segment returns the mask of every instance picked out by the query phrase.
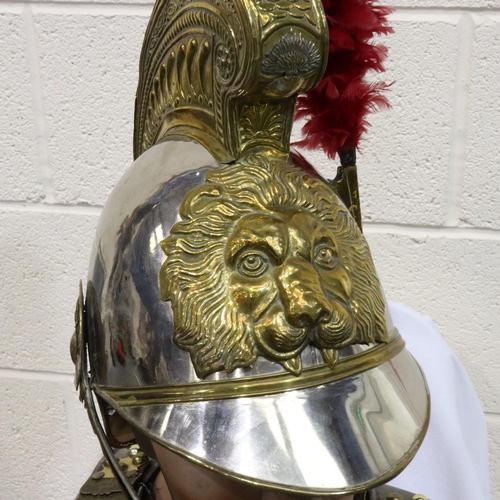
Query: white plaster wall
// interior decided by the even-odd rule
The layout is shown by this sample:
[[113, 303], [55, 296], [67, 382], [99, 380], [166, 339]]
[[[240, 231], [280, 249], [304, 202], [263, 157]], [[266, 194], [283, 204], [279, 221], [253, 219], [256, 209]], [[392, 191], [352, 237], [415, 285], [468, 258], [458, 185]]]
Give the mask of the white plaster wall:
[[[150, 0], [59, 1], [0, 2], [0, 373], [1, 499], [72, 500], [100, 452], [72, 386], [72, 366], [68, 350], [79, 278], [85, 278], [92, 238], [102, 205], [111, 189], [132, 160], [133, 103], [142, 38], [152, 6]], [[372, 117], [372, 128], [359, 160], [365, 227], [388, 298], [401, 301], [432, 317], [464, 364], [480, 396], [489, 425], [493, 500], [500, 500], [500, 336], [500, 168], [500, 0], [399, 0], [392, 20], [396, 33], [386, 40], [390, 48], [387, 79], [395, 81], [390, 97], [394, 110]], [[316, 164], [332, 177], [335, 167], [319, 155], [312, 155]]]

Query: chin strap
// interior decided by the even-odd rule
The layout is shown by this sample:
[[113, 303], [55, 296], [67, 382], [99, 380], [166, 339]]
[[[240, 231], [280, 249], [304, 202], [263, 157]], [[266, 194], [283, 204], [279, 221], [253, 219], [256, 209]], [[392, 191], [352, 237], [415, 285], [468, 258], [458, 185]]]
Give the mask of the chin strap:
[[[83, 297], [83, 291], [82, 282], [80, 282], [79, 297], [77, 303], [77, 308], [75, 316], [76, 324], [75, 332], [71, 342], [71, 354], [76, 367], [75, 385], [80, 394], [80, 399], [85, 405], [92, 428], [98, 439], [103, 453], [115, 478], [119, 484], [125, 495], [128, 500], [139, 500], [144, 497], [145, 490], [144, 485], [139, 485], [139, 489], [137, 492], [128, 479], [123, 469], [108, 440], [106, 432], [102, 424], [97, 411], [93, 392], [89, 369], [88, 344], [88, 336], [86, 302]], [[174, 498], [168, 486], [166, 486], [172, 498]], [[146, 481], [150, 480], [151, 474], [148, 474]], [[158, 465], [152, 473], [153, 474], [157, 469]]]
[[107, 440], [107, 437], [97, 413], [88, 375], [84, 375], [83, 382], [85, 389], [85, 404], [92, 427], [99, 440], [103, 453], [123, 491], [129, 500], [140, 500], [132, 486], [126, 477], [112, 449]]
[[83, 351], [81, 354], [81, 361], [82, 365], [81, 370], [81, 383], [84, 388], [84, 400], [88, 415], [90, 421], [94, 432], [98, 438], [104, 455], [108, 462], [113, 472], [116, 479], [119, 483], [128, 500], [141, 500], [125, 475], [109, 443], [104, 429], [97, 413], [96, 407], [93, 396], [89, 375], [87, 357], [87, 336], [83, 334]]

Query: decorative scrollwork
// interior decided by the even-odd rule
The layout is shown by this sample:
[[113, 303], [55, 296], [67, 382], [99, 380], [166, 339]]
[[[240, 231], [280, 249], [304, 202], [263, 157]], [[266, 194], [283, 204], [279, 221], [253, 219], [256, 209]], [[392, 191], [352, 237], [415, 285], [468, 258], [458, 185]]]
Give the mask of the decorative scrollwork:
[[180, 122], [178, 113], [181, 112], [187, 128], [202, 118], [203, 124], [194, 128], [207, 136], [221, 134], [216, 122], [214, 102], [220, 102], [222, 98], [214, 93], [226, 90], [214, 81], [219, 79], [228, 87], [237, 74], [239, 53], [243, 46], [244, 30], [233, 1], [221, 0], [214, 2], [207, 0], [166, 0], [156, 4], [145, 39], [141, 62], [140, 78], [137, 96], [134, 146], [135, 156], [148, 149]]
[[188, 106], [194, 109], [213, 109], [213, 85], [208, 77], [211, 73], [211, 46], [209, 37], [194, 36], [185, 43], [180, 43], [172, 47], [166, 59], [160, 67], [149, 96], [142, 147], [146, 150], [155, 141], [167, 114], [176, 109]]
[[168, 2], [168, 6], [161, 11], [157, 21], [154, 25], [150, 36], [149, 53], [152, 54], [155, 47], [162, 32], [162, 27], [169, 23], [177, 11], [186, 4], [189, 0], [171, 0]]

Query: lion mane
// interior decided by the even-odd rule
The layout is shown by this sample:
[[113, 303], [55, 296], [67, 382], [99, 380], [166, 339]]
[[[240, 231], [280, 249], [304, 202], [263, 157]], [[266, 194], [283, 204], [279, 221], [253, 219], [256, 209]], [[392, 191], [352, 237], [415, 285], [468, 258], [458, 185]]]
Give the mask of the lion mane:
[[160, 284], [162, 300], [171, 301], [174, 314], [174, 342], [180, 348], [189, 352], [199, 378], [223, 369], [230, 371], [240, 367], [250, 366], [260, 354], [253, 336], [253, 324], [231, 301], [228, 284], [229, 274], [225, 260], [226, 243], [237, 222], [244, 216], [259, 213], [272, 215], [283, 209], [299, 209], [317, 218], [335, 234], [344, 265], [350, 272], [353, 286], [348, 305], [355, 320], [355, 330], [350, 344], [363, 343], [386, 342], [385, 304], [368, 245], [351, 215], [328, 184], [324, 181], [287, 162], [269, 159], [260, 155], [252, 155], [243, 160], [206, 174], [206, 183], [191, 190], [184, 199], [180, 208], [181, 221], [174, 225], [168, 237], [160, 243], [167, 257], [160, 271]]

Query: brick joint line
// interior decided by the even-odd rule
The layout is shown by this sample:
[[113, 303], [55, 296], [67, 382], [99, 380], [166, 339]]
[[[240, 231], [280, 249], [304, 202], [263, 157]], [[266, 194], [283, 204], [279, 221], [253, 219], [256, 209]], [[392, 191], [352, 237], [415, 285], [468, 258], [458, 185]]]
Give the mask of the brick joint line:
[[75, 387], [71, 384], [64, 384], [63, 389], [63, 394], [64, 404], [68, 434], [72, 466], [72, 480], [76, 491], [81, 487], [81, 478], [84, 473], [82, 462], [80, 459], [79, 440], [81, 433], [77, 426], [75, 407], [74, 403], [75, 399]]
[[53, 175], [48, 138], [48, 131], [43, 99], [43, 95], [40, 62], [36, 34], [36, 30], [31, 7], [27, 4], [23, 10], [23, 18], [25, 26], [25, 32], [27, 48], [27, 56], [31, 78], [34, 121], [35, 125], [37, 150], [38, 154], [39, 174], [41, 182], [41, 194], [44, 199], [49, 202], [55, 201], [53, 182]]
[[[12, 379], [35, 380], [39, 380], [55, 382], [65, 382], [72, 381], [73, 375], [69, 373], [49, 371], [24, 369], [20, 368], [0, 368], [0, 379], [4, 379], [8, 378]], [[69, 358], [69, 351], [68, 356]]]
[[447, 187], [446, 207], [445, 226], [456, 226], [460, 221], [466, 158], [467, 134], [467, 126], [469, 102], [469, 90], [471, 78], [475, 26], [471, 13], [464, 13], [459, 21], [458, 28], [457, 71], [455, 80], [453, 114], [450, 145], [450, 154]]
[[38, 202], [10, 201], [0, 201], [0, 212], [19, 212], [42, 213], [67, 214], [82, 215], [89, 215], [100, 216], [103, 207], [99, 206], [78, 204], [74, 205], [66, 204], [53, 204]]
[[388, 223], [364, 222], [363, 223], [366, 235], [375, 234], [391, 234], [422, 238], [422, 237], [456, 239], [493, 240], [500, 241], [500, 230], [496, 229], [440, 226], [411, 225]]
[[487, 411], [485, 414], [487, 422], [498, 424], [500, 424], [500, 413], [491, 412]]
[[425, 14], [431, 16], [442, 13], [455, 14], [460, 14], [466, 12], [473, 13], [496, 13], [500, 12], [500, 7], [493, 6], [489, 7], [485, 6], [476, 7], [456, 5], [452, 6], [439, 5], [419, 6], [400, 5], [392, 3], [390, 5], [398, 12], [406, 12], [410, 13], [413, 12]]
[[128, 16], [133, 15], [146, 17], [150, 17], [154, 2], [148, 3], [123, 2], [125, 3], [97, 2], [64, 1], [58, 2], [39, 2], [35, 0], [23, 2], [16, 2], [0, 0], [0, 12], [5, 11], [19, 10], [19, 8], [30, 7], [35, 15], [39, 14], [82, 15], [91, 15], [114, 16], [119, 15]]

